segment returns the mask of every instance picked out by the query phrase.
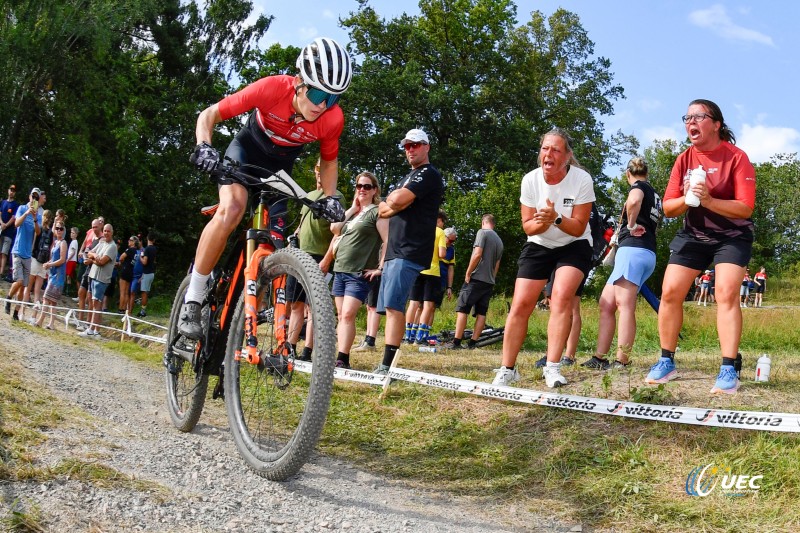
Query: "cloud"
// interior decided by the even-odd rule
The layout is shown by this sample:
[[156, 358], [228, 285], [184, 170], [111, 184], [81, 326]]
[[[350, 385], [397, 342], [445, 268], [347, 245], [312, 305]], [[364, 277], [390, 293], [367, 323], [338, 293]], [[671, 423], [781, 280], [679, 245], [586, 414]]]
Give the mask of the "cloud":
[[724, 38], [734, 40], [752, 41], [758, 43], [774, 47], [775, 45], [771, 37], [755, 30], [745, 28], [734, 23], [728, 15], [724, 6], [720, 4], [716, 4], [707, 9], [693, 11], [689, 15], [689, 21], [694, 25], [703, 28], [707, 28], [716, 34]]
[[784, 153], [800, 153], [800, 133], [797, 129], [785, 127], [775, 127], [760, 125], [750, 125], [746, 124], [742, 126], [741, 134], [737, 136], [737, 145], [746, 152], [750, 160], [755, 163], [768, 162], [773, 155]]
[[642, 111], [647, 112], [654, 111], [662, 107], [662, 101], [655, 99], [640, 99], [637, 103], [637, 105]]
[[322, 13], [323, 18], [327, 19], [338, 20], [338, 15], [331, 10], [329, 9], [324, 9]]
[[683, 128], [679, 130], [672, 127], [664, 126], [657, 126], [655, 127], [645, 128], [638, 137], [643, 146], [647, 146], [651, 144], [656, 140], [664, 140], [671, 139], [680, 143], [687, 137]]

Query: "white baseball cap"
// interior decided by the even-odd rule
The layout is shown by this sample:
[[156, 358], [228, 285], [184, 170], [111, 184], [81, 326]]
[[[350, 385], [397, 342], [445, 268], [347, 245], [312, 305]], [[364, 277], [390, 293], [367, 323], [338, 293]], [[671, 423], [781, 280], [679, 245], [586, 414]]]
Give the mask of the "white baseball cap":
[[425, 144], [430, 144], [428, 136], [423, 130], [419, 129], [410, 129], [404, 139], [400, 142], [399, 147], [403, 149], [406, 143], [413, 142], [421, 142]]

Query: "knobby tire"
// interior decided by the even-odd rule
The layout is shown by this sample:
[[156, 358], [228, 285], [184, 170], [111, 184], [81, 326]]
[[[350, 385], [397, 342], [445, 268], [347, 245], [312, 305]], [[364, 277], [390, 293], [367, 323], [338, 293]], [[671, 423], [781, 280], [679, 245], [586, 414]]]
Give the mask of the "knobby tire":
[[[167, 394], [166, 401], [169, 414], [173, 425], [182, 432], [191, 432], [200, 419], [206, 398], [209, 378], [208, 374], [203, 373], [199, 376], [195, 373], [191, 363], [176, 355], [168, 356], [177, 372], [173, 373], [166, 366], [164, 371]], [[172, 350], [176, 343], [187, 350], [197, 353], [197, 341], [187, 339], [178, 333], [178, 325], [185, 294], [191, 277], [186, 275], [178, 290], [172, 306], [167, 337], [167, 350]]]
[[[271, 480], [282, 481], [297, 473], [315, 448], [325, 423], [332, 393], [336, 346], [335, 316], [329, 289], [318, 266], [308, 254], [296, 248], [281, 249], [262, 261], [256, 286], [258, 301], [265, 308], [273, 305], [275, 298], [283, 298], [282, 289], [274, 289], [273, 281], [288, 275], [293, 276], [305, 292], [313, 334], [313, 370], [311, 374], [289, 370], [281, 372], [250, 364], [244, 358], [237, 360], [236, 353], [244, 350], [245, 294], [239, 300], [233, 318], [227, 346], [224, 369], [227, 414], [235, 444], [249, 467], [261, 476]], [[274, 316], [257, 326], [258, 348], [265, 355], [278, 353], [287, 346], [278, 346], [275, 329], [281, 318]]]

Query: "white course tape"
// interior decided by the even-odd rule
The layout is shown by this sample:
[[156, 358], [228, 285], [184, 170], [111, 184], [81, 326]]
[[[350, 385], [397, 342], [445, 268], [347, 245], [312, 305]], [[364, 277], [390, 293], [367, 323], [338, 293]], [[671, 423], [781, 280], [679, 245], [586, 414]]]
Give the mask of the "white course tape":
[[[506, 386], [495, 386], [491, 384], [398, 368], [391, 370], [387, 376], [358, 371], [336, 368], [335, 378], [382, 386], [386, 379], [394, 379], [484, 397], [509, 401], [631, 418], [715, 427], [800, 433], [800, 414], [747, 411], [738, 411], [677, 406], [665, 406], [552, 393]], [[298, 366], [298, 370], [309, 372], [312, 365]]]
[[[360, 383], [383, 386], [387, 379], [394, 379], [488, 398], [623, 417], [714, 427], [800, 433], [800, 414], [751, 411], [741, 411], [647, 404], [552, 393], [506, 386], [496, 386], [486, 383], [416, 371], [395, 367], [386, 375], [349, 369], [335, 368], [334, 378]], [[165, 327], [125, 315], [123, 319], [123, 329], [107, 326], [100, 326], [108, 330], [121, 332], [130, 337], [136, 337], [164, 344], [166, 338], [136, 333], [130, 328], [134, 320], [166, 331]], [[299, 372], [312, 373], [312, 363], [295, 360], [294, 365]], [[70, 308], [54, 307], [56, 311], [66, 310], [65, 322], [69, 323], [75, 310]], [[14, 300], [13, 304], [32, 305]], [[103, 313], [120, 317], [117, 313]], [[9, 301], [0, 297], [0, 302]]]

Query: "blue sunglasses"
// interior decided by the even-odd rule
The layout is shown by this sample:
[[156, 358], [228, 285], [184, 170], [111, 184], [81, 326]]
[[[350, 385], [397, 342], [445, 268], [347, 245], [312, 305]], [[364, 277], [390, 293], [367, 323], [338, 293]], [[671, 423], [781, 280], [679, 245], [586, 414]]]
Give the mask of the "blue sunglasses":
[[315, 105], [318, 105], [326, 101], [326, 107], [330, 108], [338, 102], [341, 96], [342, 95], [328, 93], [317, 88], [306, 85], [307, 89], [306, 97]]

